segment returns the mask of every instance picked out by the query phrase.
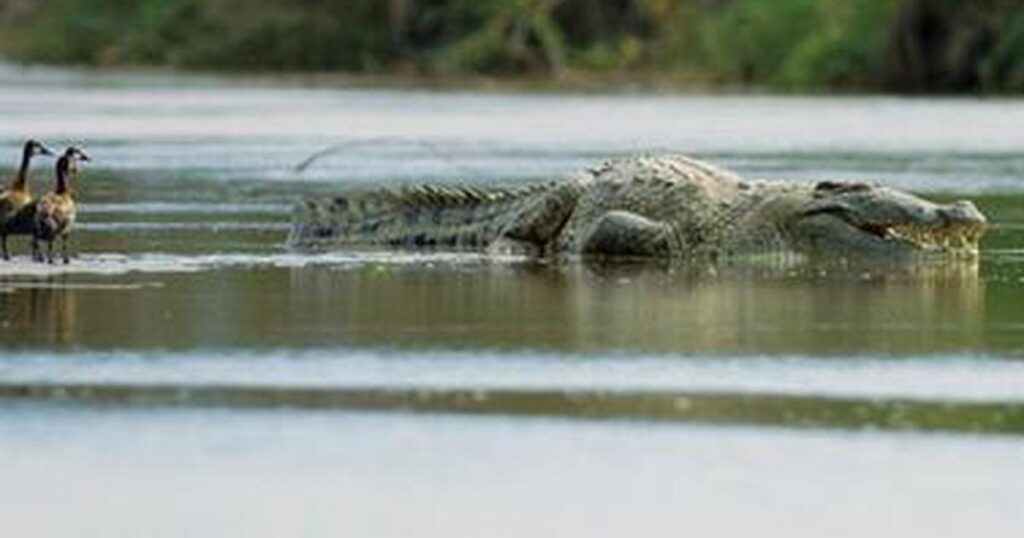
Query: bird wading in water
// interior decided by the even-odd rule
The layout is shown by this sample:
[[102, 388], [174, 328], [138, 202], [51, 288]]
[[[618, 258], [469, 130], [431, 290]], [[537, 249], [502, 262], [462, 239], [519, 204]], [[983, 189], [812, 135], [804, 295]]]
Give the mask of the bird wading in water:
[[[44, 195], [35, 202], [32, 216], [33, 252], [33, 259], [40, 262], [45, 261], [54, 263], [53, 243], [57, 238], [61, 239], [61, 250], [63, 262], [69, 264], [68, 239], [76, 218], [76, 200], [71, 185], [71, 180], [76, 174], [79, 162], [90, 161], [89, 157], [78, 147], [69, 147], [58, 160], [56, 166], [56, 181], [54, 190]], [[39, 246], [42, 241], [47, 242], [47, 254], [45, 259]]]
[[8, 188], [0, 193], [0, 255], [5, 261], [10, 259], [7, 243], [7, 235], [27, 235], [31, 233], [31, 219], [25, 217], [25, 209], [31, 205], [32, 201], [28, 172], [32, 158], [42, 155], [53, 155], [51, 151], [36, 140], [30, 139], [24, 144], [19, 168], [15, 177]]

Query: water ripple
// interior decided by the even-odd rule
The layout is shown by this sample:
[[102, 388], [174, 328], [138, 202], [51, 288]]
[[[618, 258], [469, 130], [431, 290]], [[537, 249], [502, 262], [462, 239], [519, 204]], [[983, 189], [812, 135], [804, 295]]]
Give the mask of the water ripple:
[[1012, 402], [1024, 404], [1024, 361], [972, 356], [951, 356], [886, 359], [859, 357], [702, 357], [667, 355], [630, 356], [553, 354], [540, 352], [452, 351], [415, 352], [341, 348], [305, 351], [285, 350], [276, 351], [202, 350], [183, 352], [86, 352], [71, 356], [19, 352], [0, 357], [0, 380], [39, 383], [45, 382], [268, 386], [283, 387], [383, 387], [407, 389], [436, 388], [568, 391], [572, 390], [717, 392], [846, 398], [888, 398], [988, 402]]

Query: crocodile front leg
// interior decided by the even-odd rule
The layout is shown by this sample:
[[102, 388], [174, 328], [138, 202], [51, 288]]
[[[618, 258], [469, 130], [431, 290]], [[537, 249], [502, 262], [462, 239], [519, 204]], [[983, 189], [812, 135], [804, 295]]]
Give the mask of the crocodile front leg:
[[628, 211], [609, 211], [600, 217], [580, 241], [580, 254], [587, 256], [614, 257], [650, 257], [665, 256], [669, 250], [669, 233], [667, 225]]
[[535, 255], [543, 256], [551, 254], [549, 250], [571, 216], [581, 193], [586, 186], [577, 180], [568, 182], [552, 185], [552, 190], [542, 193], [516, 213], [502, 229], [498, 239], [498, 245], [514, 244], [525, 247]]

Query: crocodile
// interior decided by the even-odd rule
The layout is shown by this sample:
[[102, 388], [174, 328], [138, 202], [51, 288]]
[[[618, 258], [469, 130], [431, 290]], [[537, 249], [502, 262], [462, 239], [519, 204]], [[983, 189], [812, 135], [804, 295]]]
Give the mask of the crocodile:
[[923, 253], [976, 258], [980, 239], [988, 226], [985, 217], [970, 200], [939, 204], [896, 189], [862, 182], [836, 181], [813, 182], [746, 180], [736, 174], [694, 158], [672, 155], [621, 157], [553, 181], [506, 188], [447, 185], [427, 185], [347, 192], [337, 196], [308, 198], [297, 203], [288, 242], [292, 247], [317, 249], [365, 246], [420, 247], [514, 253], [542, 257], [715, 259], [769, 253], [781, 253], [828, 259], [851, 259], [900, 256]]

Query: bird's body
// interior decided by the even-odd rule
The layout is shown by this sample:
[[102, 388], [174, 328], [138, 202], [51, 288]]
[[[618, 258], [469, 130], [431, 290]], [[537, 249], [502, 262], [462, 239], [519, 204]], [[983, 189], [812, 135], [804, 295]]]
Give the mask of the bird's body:
[[51, 241], [70, 232], [76, 220], [76, 203], [73, 195], [70, 191], [61, 193], [57, 192], [48, 193], [39, 199], [35, 208], [34, 221], [35, 235], [39, 240]]
[[31, 226], [33, 237], [33, 257], [38, 261], [45, 261], [38, 243], [44, 240], [48, 245], [48, 254], [45, 260], [53, 264], [53, 242], [59, 238], [62, 242], [62, 255], [64, 263], [70, 263], [68, 251], [68, 237], [74, 225], [77, 214], [76, 200], [70, 182], [77, 169], [76, 163], [80, 160], [87, 161], [88, 157], [78, 149], [71, 146], [58, 160], [56, 167], [56, 182], [54, 190], [41, 197], [22, 212], [28, 213], [31, 218]]
[[7, 189], [0, 192], [0, 254], [5, 259], [9, 259], [6, 241], [8, 235], [22, 235], [32, 233], [31, 220], [26, 214], [31, 211], [32, 197], [28, 181], [28, 171], [32, 157], [39, 155], [48, 155], [52, 154], [41, 144], [34, 140], [28, 140], [24, 146], [19, 169], [15, 178]]
[[7, 224], [11, 223], [22, 210], [32, 202], [32, 197], [31, 192], [27, 185], [21, 186], [12, 186], [0, 193], [0, 225], [7, 231]]

